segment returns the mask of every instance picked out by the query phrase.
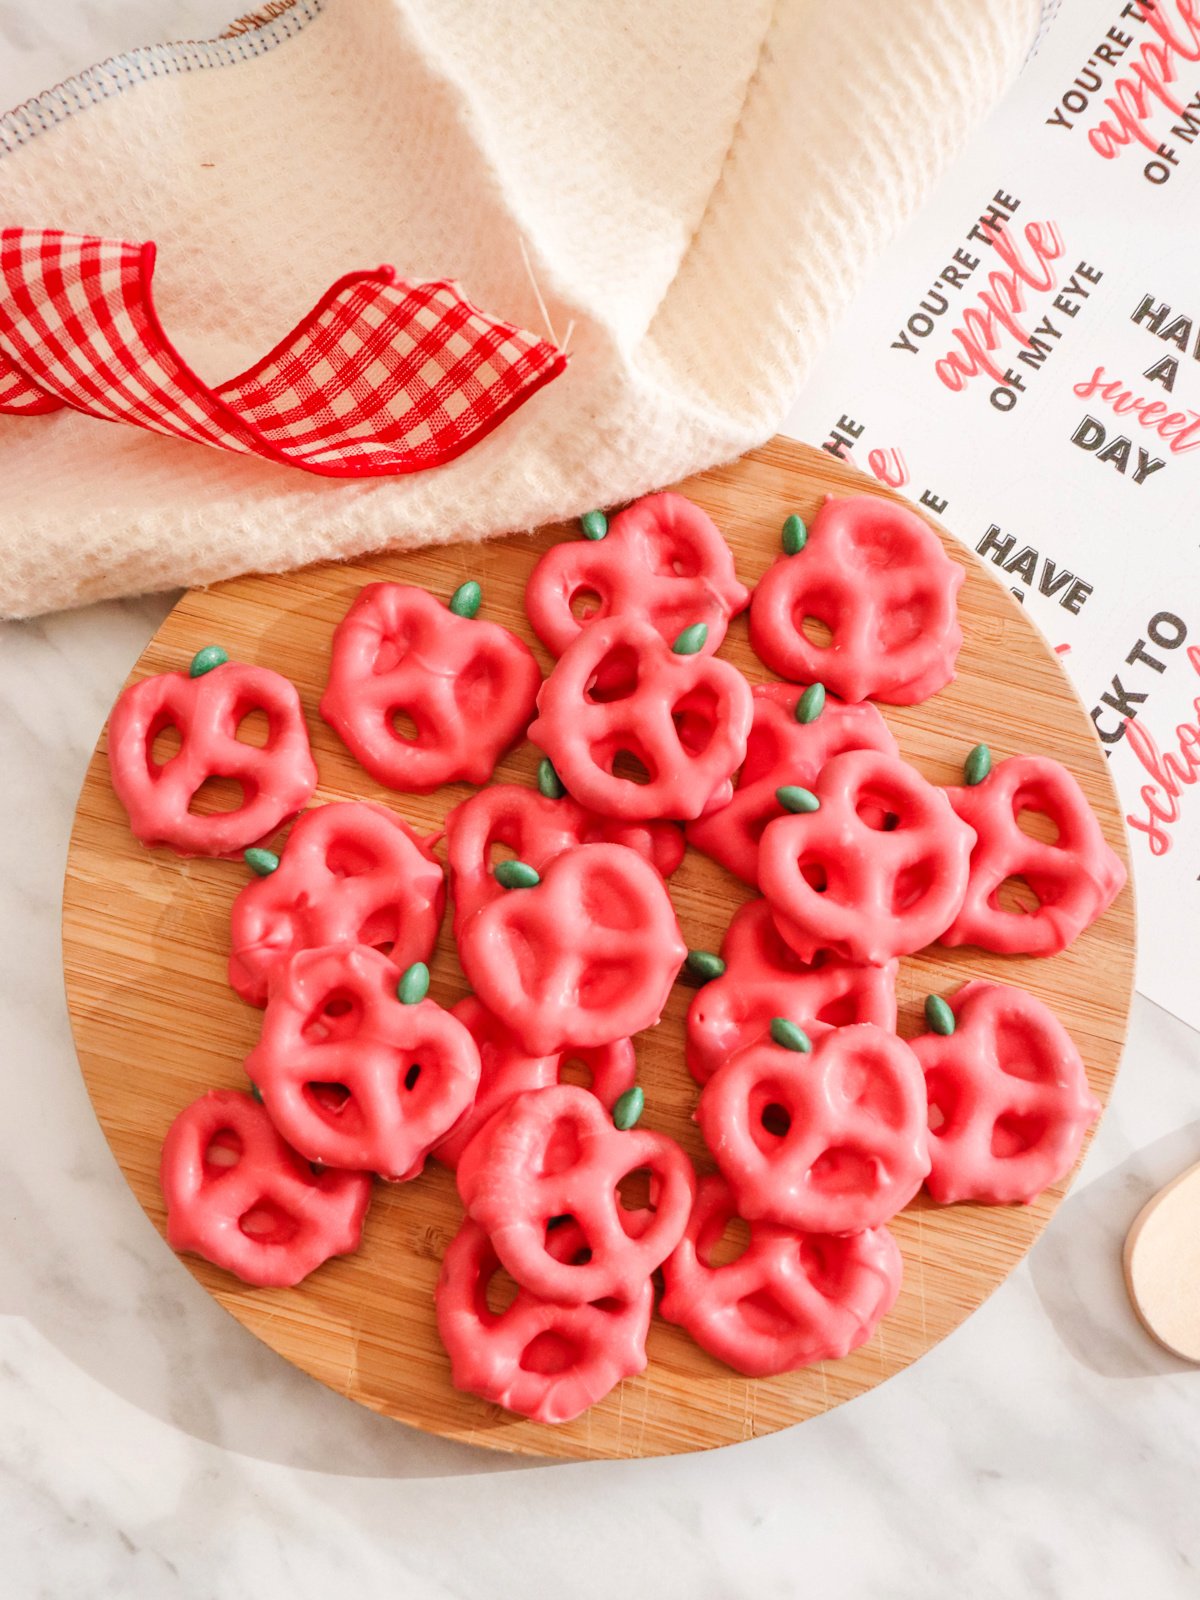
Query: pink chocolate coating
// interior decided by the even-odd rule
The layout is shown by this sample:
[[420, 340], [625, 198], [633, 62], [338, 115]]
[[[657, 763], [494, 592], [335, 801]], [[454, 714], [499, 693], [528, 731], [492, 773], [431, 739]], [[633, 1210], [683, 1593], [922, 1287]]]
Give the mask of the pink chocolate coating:
[[[613, 518], [603, 541], [571, 540], [555, 545], [542, 556], [529, 579], [525, 595], [526, 612], [535, 632], [555, 657], [561, 655], [593, 622], [612, 616], [637, 616], [648, 622], [669, 645], [686, 627], [701, 621], [709, 628], [704, 651], [714, 653], [724, 637], [729, 619], [746, 607], [750, 592], [736, 579], [732, 554], [716, 526], [701, 508], [677, 493], [664, 492], [639, 500]], [[586, 617], [576, 617], [571, 605], [594, 596], [593, 608]]]
[[1030, 1203], [1046, 1188], [1064, 1178], [1077, 1158], [1086, 1132], [1102, 1108], [1089, 1087], [1083, 1062], [1071, 1037], [1049, 1009], [1024, 990], [973, 980], [948, 1001], [957, 1023], [953, 1035], [926, 1033], [910, 1042], [925, 1074], [930, 1114], [931, 1169], [926, 1185], [934, 1200], [946, 1204], [967, 1200], [989, 1204]]
[[874, 751], [853, 751], [832, 758], [822, 769], [812, 790], [821, 803], [818, 811], [784, 816], [767, 825], [760, 847], [760, 882], [782, 936], [806, 962], [823, 949], [853, 963], [878, 964], [921, 949], [938, 939], [959, 913], [966, 890], [974, 830], [956, 815], [945, 792], [932, 786], [903, 761]]
[[812, 967], [801, 960], [779, 934], [766, 901], [757, 898], [735, 912], [720, 949], [727, 971], [699, 988], [687, 1011], [687, 1066], [698, 1083], [704, 1084], [728, 1057], [766, 1035], [774, 1017], [786, 1017], [807, 1030], [813, 1022], [838, 1027], [867, 1022], [895, 1032], [897, 961], [877, 966], [856, 965], [828, 956]]
[[894, 1035], [867, 1023], [820, 1032], [808, 1054], [765, 1041], [750, 1046], [721, 1065], [702, 1091], [696, 1116], [706, 1141], [735, 1198], [739, 1213], [749, 1221], [765, 1219], [808, 1233], [850, 1234], [884, 1224], [914, 1197], [930, 1168], [925, 1088], [919, 1064], [910, 1047]]
[[305, 814], [293, 825], [276, 871], [247, 883], [234, 902], [231, 915], [232, 943], [228, 977], [233, 988], [249, 1004], [264, 1007], [272, 978], [298, 950], [355, 942], [381, 949], [403, 970], [415, 961], [428, 959], [434, 947], [444, 907], [446, 882], [440, 865], [413, 828], [397, 814], [368, 802], [327, 804]]
[[[487, 1231], [497, 1256], [518, 1284], [540, 1297], [570, 1306], [614, 1296], [625, 1301], [635, 1298], [652, 1271], [671, 1253], [682, 1235], [695, 1194], [695, 1177], [688, 1157], [673, 1139], [641, 1128], [619, 1131], [594, 1095], [572, 1084], [517, 1095], [464, 1150], [457, 1168], [458, 1191], [469, 1216]], [[558, 1260], [552, 1246], [554, 1231], [547, 1224], [568, 1215], [580, 1228], [588, 1259]], [[650, 1172], [650, 1206], [625, 1210], [617, 1187], [626, 1175], [644, 1168]]]
[[[538, 714], [528, 736], [548, 755], [571, 795], [599, 814], [634, 820], [661, 818], [690, 819], [728, 802], [733, 792], [731, 778], [744, 757], [754, 712], [749, 684], [731, 664], [702, 654], [677, 655], [650, 625], [635, 617], [613, 617], [591, 624], [561, 657], [538, 695]], [[644, 783], [613, 770], [623, 757], [633, 756], [646, 770]]]
[[758, 886], [758, 854], [762, 833], [769, 822], [785, 813], [775, 794], [782, 785], [811, 788], [825, 762], [837, 754], [856, 749], [875, 749], [894, 756], [899, 755], [895, 740], [879, 712], [870, 704], [846, 704], [829, 697], [821, 714], [810, 724], [797, 723], [794, 712], [802, 690], [785, 684], [772, 683], [753, 686], [753, 723], [744, 760], [730, 802], [686, 824], [687, 841], [754, 887]]
[[306, 1157], [330, 1167], [369, 1170], [399, 1181], [417, 1175], [430, 1149], [452, 1128], [472, 1102], [480, 1074], [479, 1052], [466, 1026], [430, 999], [407, 1005], [396, 996], [401, 970], [377, 951], [365, 946], [345, 945], [297, 953], [271, 988], [259, 1042], [245, 1065], [280, 1133]]
[[[948, 945], [972, 944], [998, 953], [1052, 955], [1061, 951], [1108, 909], [1124, 884], [1127, 872], [1116, 853], [1109, 847], [1077, 781], [1061, 763], [1047, 757], [1021, 756], [1001, 761], [981, 783], [946, 790], [951, 806], [977, 833], [963, 905], [941, 940]], [[1002, 909], [997, 897], [1002, 883], [1019, 877], [1038, 902], [1031, 910]], [[1023, 811], [1048, 817], [1058, 834], [1052, 843], [1026, 835], [1018, 822]]]
[[167, 1238], [174, 1249], [194, 1253], [257, 1287], [288, 1287], [296, 1284], [331, 1257], [357, 1250], [372, 1188], [369, 1173], [331, 1170], [317, 1173], [279, 1135], [264, 1108], [245, 1092], [214, 1089], [192, 1103], [175, 1118], [163, 1146], [160, 1177], [167, 1208]]
[[[485, 784], [502, 754], [521, 739], [534, 708], [542, 671], [525, 643], [504, 627], [482, 619], [459, 617], [422, 588], [379, 582], [363, 588], [334, 633], [329, 681], [321, 701], [321, 714], [372, 777], [395, 790], [424, 794], [456, 780]], [[402, 712], [412, 719], [416, 737], [409, 739], [395, 729], [394, 720]]]
[[[648, 1275], [629, 1300], [606, 1299], [600, 1303], [567, 1306], [541, 1299], [522, 1287], [504, 1311], [492, 1312], [487, 1303], [488, 1283], [501, 1265], [484, 1229], [467, 1219], [446, 1251], [436, 1291], [437, 1328], [450, 1360], [454, 1387], [541, 1423], [567, 1423], [608, 1394], [623, 1378], [640, 1373], [646, 1366], [645, 1343], [653, 1306], [653, 1286]], [[548, 1246], [560, 1260], [584, 1246], [579, 1226], [567, 1222], [550, 1233]]]
[[702, 1179], [686, 1233], [663, 1267], [665, 1292], [659, 1309], [665, 1320], [681, 1325], [703, 1349], [747, 1377], [764, 1377], [843, 1357], [866, 1342], [897, 1299], [902, 1277], [902, 1257], [893, 1237], [884, 1226], [845, 1236], [814, 1235], [762, 1220], [749, 1224], [749, 1245], [735, 1261], [713, 1265], [712, 1255], [737, 1208], [728, 1184], [716, 1175]]
[[[139, 680], [124, 690], [112, 712], [108, 730], [108, 752], [113, 788], [127, 812], [134, 835], [145, 845], [168, 845], [180, 855], [234, 857], [268, 835], [309, 801], [318, 780], [299, 697], [293, 685], [272, 670], [229, 661], [194, 679], [183, 672], [168, 672]], [[242, 786], [243, 803], [235, 809], [208, 815], [191, 814], [190, 807], [203, 784], [210, 778], [234, 779]], [[242, 720], [260, 710], [268, 721], [267, 743], [260, 747], [236, 737]], [[153, 749], [156, 737], [170, 726], [179, 731], [180, 749], [162, 764], [155, 762]]]
[[483, 1004], [513, 1031], [530, 1054], [546, 1055], [628, 1037], [658, 1022], [686, 950], [663, 879], [643, 858], [621, 844], [599, 844], [574, 847], [554, 856], [537, 886], [513, 889], [481, 906], [461, 927], [457, 946], [463, 970]]
[[[922, 702], [951, 682], [962, 638], [955, 601], [965, 570], [946, 553], [938, 537], [916, 513], [890, 500], [865, 494], [848, 498], [828, 497], [810, 527], [807, 543], [798, 554], [781, 557], [761, 579], [751, 601], [750, 636], [753, 649], [767, 667], [794, 682], [820, 681], [847, 702], [871, 698], [898, 705]], [[808, 616], [826, 624], [832, 636], [827, 646], [812, 644], [801, 625]]]

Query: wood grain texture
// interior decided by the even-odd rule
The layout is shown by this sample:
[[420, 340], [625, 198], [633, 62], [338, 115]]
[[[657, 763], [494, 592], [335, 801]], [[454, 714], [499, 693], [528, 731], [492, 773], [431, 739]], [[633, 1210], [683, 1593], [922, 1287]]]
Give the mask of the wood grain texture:
[[[648, 1369], [573, 1424], [555, 1429], [518, 1419], [453, 1390], [434, 1326], [433, 1292], [442, 1253], [461, 1219], [452, 1176], [433, 1165], [418, 1182], [378, 1187], [359, 1254], [330, 1263], [293, 1291], [259, 1291], [191, 1257], [185, 1264], [222, 1304], [275, 1350], [335, 1389], [372, 1408], [440, 1434], [508, 1451], [556, 1457], [633, 1457], [703, 1449], [777, 1430], [847, 1400], [902, 1369], [957, 1326], [1008, 1274], [1043, 1228], [1067, 1185], [1057, 1186], [1029, 1208], [936, 1207], [922, 1195], [893, 1224], [907, 1264], [901, 1299], [868, 1345], [847, 1359], [774, 1379], [746, 1381], [700, 1351], [681, 1330], [654, 1320]], [[161, 1232], [165, 1221], [156, 1172], [162, 1139], [175, 1113], [210, 1086], [246, 1086], [241, 1064], [256, 1040], [261, 1014], [240, 1002], [226, 984], [229, 906], [247, 876], [240, 864], [182, 860], [135, 844], [110, 786], [102, 736], [81, 792], [64, 893], [64, 951], [68, 998], [81, 1064], [99, 1120], [134, 1192]], [[146, 650], [132, 677], [182, 667], [202, 645], [220, 641], [235, 658], [274, 667], [298, 684], [321, 776], [317, 800], [367, 797], [388, 803], [430, 831], [468, 790], [458, 785], [426, 798], [394, 795], [371, 782], [316, 715], [334, 627], [363, 583], [383, 579], [419, 584], [446, 598], [469, 575], [483, 582], [483, 616], [508, 623], [533, 644], [521, 603], [526, 577], [548, 544], [577, 534], [573, 524], [481, 546], [444, 546], [278, 577], [248, 577], [184, 597]], [[957, 782], [966, 750], [985, 739], [997, 758], [1020, 752], [1053, 755], [1078, 776], [1113, 848], [1126, 855], [1118, 802], [1090, 722], [1054, 656], [1016, 603], [975, 558], [942, 533], [953, 556], [968, 567], [959, 605], [965, 637], [956, 683], [922, 706], [883, 710], [907, 757], [934, 783]], [[1134, 897], [1127, 886], [1113, 908], [1066, 953], [1043, 961], [933, 948], [900, 964], [900, 1032], [919, 1032], [922, 997], [980, 976], [1025, 986], [1053, 1007], [1081, 1048], [1094, 1090], [1107, 1099], [1124, 1039], [1134, 971]], [[888, 492], [826, 454], [780, 438], [746, 458], [680, 485], [726, 532], [743, 581], [755, 582], [775, 557], [781, 521], [791, 510], [811, 519], [826, 492]], [[698, 1093], [683, 1064], [683, 1018], [693, 990], [680, 981], [659, 1027], [638, 1039], [640, 1079], [648, 1093], [645, 1124], [679, 1138], [704, 1171], [711, 1168], [691, 1116]], [[746, 888], [693, 850], [670, 888], [688, 945], [715, 949]], [[446, 921], [433, 969], [433, 997], [448, 1005], [465, 991]], [[769, 676], [748, 650], [745, 617], [737, 620], [721, 653], [759, 681]], [[531, 782], [539, 753], [526, 743], [501, 765], [499, 778]], [[162, 1271], [177, 1270], [164, 1245]]]

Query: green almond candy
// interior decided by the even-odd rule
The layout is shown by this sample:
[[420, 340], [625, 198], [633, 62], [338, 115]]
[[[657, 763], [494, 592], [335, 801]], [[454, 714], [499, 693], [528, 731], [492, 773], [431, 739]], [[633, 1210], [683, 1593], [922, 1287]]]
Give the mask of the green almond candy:
[[964, 764], [964, 781], [969, 786], [975, 786], [984, 781], [992, 769], [992, 759], [990, 750], [987, 745], [982, 743], [975, 746], [969, 753]]
[[467, 580], [454, 591], [448, 603], [448, 608], [453, 614], [468, 619], [474, 618], [480, 609], [482, 593], [479, 583], [474, 580]]
[[580, 519], [580, 525], [584, 538], [593, 541], [603, 540], [608, 530], [608, 520], [606, 514], [598, 509], [585, 513]]
[[770, 1036], [773, 1042], [788, 1050], [808, 1054], [812, 1049], [811, 1041], [805, 1031], [789, 1020], [782, 1017], [775, 1017], [770, 1024]]
[[688, 952], [685, 963], [691, 973], [705, 983], [722, 976], [726, 970], [726, 962], [715, 953], [701, 949], [695, 949]]
[[560, 799], [566, 794], [566, 789], [549, 758], [543, 757], [537, 769], [537, 787], [542, 796], [549, 799]]
[[924, 1016], [929, 1027], [934, 1033], [945, 1036], [953, 1035], [956, 1028], [956, 1018], [948, 1003], [939, 995], [929, 994], [924, 1002]]
[[776, 799], [785, 811], [795, 814], [811, 813], [820, 809], [820, 799], [808, 789], [798, 786], [784, 786], [776, 789]]
[[228, 652], [218, 645], [210, 645], [197, 652], [190, 663], [188, 671], [191, 678], [198, 678], [229, 661]]
[[494, 878], [506, 889], [533, 888], [540, 883], [540, 875], [532, 866], [522, 861], [514, 859], [498, 863], [494, 870]]
[[612, 1114], [613, 1123], [618, 1130], [627, 1131], [634, 1127], [643, 1113], [645, 1101], [644, 1093], [641, 1087], [636, 1085], [619, 1096], [614, 1106]]
[[808, 530], [804, 521], [796, 514], [791, 514], [785, 520], [782, 527], [781, 541], [784, 552], [789, 556], [797, 554], [804, 549], [808, 539]]
[[708, 627], [706, 623], [701, 622], [692, 625], [681, 632], [672, 645], [673, 653], [683, 656], [699, 653], [705, 646], [708, 636]]
[[258, 876], [265, 877], [277, 870], [280, 864], [280, 858], [278, 854], [267, 849], [259, 847], [250, 847], [243, 852], [245, 862]]
[[402, 975], [397, 985], [397, 995], [401, 1002], [407, 1005], [417, 1004], [426, 998], [430, 985], [430, 973], [426, 963], [419, 961], [409, 966]]
[[252, 1098], [260, 1105], [264, 1104], [264, 1097], [260, 1087], [252, 1082], [250, 1091]]
[[823, 683], [815, 682], [808, 687], [798, 699], [795, 709], [795, 720], [802, 724], [811, 724], [822, 714], [826, 703], [826, 691]]

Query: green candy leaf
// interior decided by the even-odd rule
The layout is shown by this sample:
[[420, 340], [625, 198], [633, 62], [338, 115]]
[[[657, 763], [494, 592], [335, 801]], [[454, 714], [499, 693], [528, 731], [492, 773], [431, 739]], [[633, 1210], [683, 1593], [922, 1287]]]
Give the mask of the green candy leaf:
[[600, 541], [606, 536], [608, 529], [608, 520], [606, 514], [598, 509], [585, 513], [580, 519], [580, 525], [584, 538], [593, 541]]
[[229, 661], [228, 652], [218, 645], [210, 645], [198, 651], [191, 661], [188, 671], [191, 678], [198, 678]]
[[705, 983], [723, 975], [726, 969], [726, 963], [715, 953], [701, 949], [695, 949], [688, 952], [686, 963], [688, 970]]
[[612, 1119], [615, 1127], [622, 1131], [627, 1131], [635, 1126], [643, 1113], [645, 1101], [644, 1092], [640, 1086], [635, 1085], [620, 1096], [614, 1105]]
[[924, 1016], [929, 1027], [934, 1033], [944, 1036], [952, 1035], [956, 1028], [956, 1018], [948, 1003], [939, 995], [929, 994], [924, 1002]]
[[252, 1098], [260, 1105], [264, 1104], [264, 1097], [260, 1088], [256, 1083], [252, 1083], [250, 1091]]
[[278, 854], [267, 849], [259, 847], [249, 847], [243, 853], [245, 862], [258, 876], [265, 877], [277, 870], [280, 864], [280, 858]]
[[796, 704], [794, 715], [797, 722], [803, 724], [811, 724], [822, 714], [826, 703], [826, 691], [823, 683], [815, 682], [805, 689]]
[[992, 760], [991, 753], [987, 745], [981, 743], [974, 747], [969, 753], [964, 764], [963, 774], [965, 783], [969, 786], [975, 786], [983, 782], [992, 770]]
[[773, 1042], [788, 1050], [803, 1053], [810, 1053], [812, 1049], [811, 1041], [806, 1032], [789, 1020], [782, 1017], [774, 1017], [770, 1024], [770, 1036]]
[[514, 859], [499, 862], [494, 870], [494, 878], [506, 889], [533, 888], [540, 883], [540, 875], [530, 864]]
[[537, 771], [537, 786], [540, 793], [548, 799], [560, 799], [566, 794], [566, 789], [549, 758], [544, 756], [539, 763]]
[[808, 531], [805, 522], [796, 514], [791, 514], [785, 520], [782, 527], [781, 541], [784, 552], [790, 556], [800, 553], [804, 548], [808, 539]]
[[475, 617], [481, 605], [482, 593], [479, 583], [474, 580], [467, 580], [454, 591], [448, 603], [448, 608], [453, 614], [468, 619]]
[[691, 625], [682, 631], [672, 645], [673, 653], [683, 656], [699, 653], [703, 649], [708, 637], [708, 625], [702, 622]]
[[820, 809], [820, 799], [808, 789], [798, 786], [782, 786], [776, 790], [776, 799], [785, 811], [796, 814], [812, 813]]
[[430, 985], [430, 973], [426, 963], [419, 961], [409, 966], [402, 975], [397, 985], [397, 995], [401, 1002], [407, 1005], [418, 1004], [426, 998]]

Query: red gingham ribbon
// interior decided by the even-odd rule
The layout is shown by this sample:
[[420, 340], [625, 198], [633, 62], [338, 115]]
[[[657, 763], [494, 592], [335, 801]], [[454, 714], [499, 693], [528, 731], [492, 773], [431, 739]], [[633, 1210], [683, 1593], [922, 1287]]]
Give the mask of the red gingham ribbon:
[[338, 478], [403, 474], [438, 465], [465, 451], [566, 368], [566, 358], [554, 345], [478, 311], [451, 281], [405, 282], [389, 267], [344, 275], [276, 347], [246, 371], [213, 389], [201, 380], [176, 351], [159, 323], [151, 291], [156, 246], [34, 229], [0, 229], [0, 412], [30, 416], [70, 406], [96, 418], [119, 421]]

